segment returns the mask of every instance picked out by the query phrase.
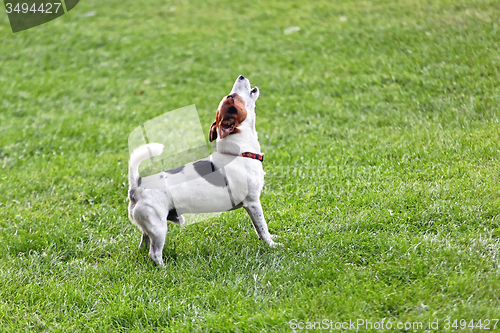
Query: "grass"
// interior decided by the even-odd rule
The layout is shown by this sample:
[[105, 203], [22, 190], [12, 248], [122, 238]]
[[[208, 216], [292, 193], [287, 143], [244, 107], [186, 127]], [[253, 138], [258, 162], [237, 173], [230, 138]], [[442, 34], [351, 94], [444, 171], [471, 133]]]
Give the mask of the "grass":
[[[500, 49], [499, 8], [494, 0], [384, 1], [251, 1], [115, 1], [83, 1], [64, 17], [32, 29], [12, 35], [6, 15], [0, 15], [0, 322], [3, 331], [68, 332], [154, 331], [269, 332], [293, 331], [289, 321], [306, 322], [355, 320], [428, 323], [439, 319], [440, 332], [448, 319], [482, 320], [500, 318], [500, 183], [499, 162]], [[134, 128], [157, 115], [195, 103], [207, 135], [219, 101], [240, 73], [262, 90], [257, 106], [257, 128], [266, 160], [263, 167], [267, 173], [262, 202], [271, 232], [280, 235], [285, 247], [271, 250], [258, 240], [248, 217], [241, 209], [185, 228], [171, 225], [164, 253], [166, 268], [158, 269], [137, 247], [140, 233], [127, 219], [127, 136]], [[477, 331], [478, 328], [450, 326], [450, 330]], [[300, 26], [300, 32], [283, 34], [290, 26]]]

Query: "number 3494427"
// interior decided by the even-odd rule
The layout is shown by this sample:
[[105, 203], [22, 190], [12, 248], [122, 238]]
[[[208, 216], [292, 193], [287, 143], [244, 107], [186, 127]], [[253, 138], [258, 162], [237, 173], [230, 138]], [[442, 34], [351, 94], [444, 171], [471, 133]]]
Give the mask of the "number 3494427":
[[6, 12], [9, 14], [14, 12], [17, 13], [43, 13], [47, 14], [58, 13], [59, 8], [60, 10], [61, 3], [41, 3], [38, 7], [36, 3], [31, 6], [27, 3], [18, 3], [14, 5], [11, 3], [6, 3]]

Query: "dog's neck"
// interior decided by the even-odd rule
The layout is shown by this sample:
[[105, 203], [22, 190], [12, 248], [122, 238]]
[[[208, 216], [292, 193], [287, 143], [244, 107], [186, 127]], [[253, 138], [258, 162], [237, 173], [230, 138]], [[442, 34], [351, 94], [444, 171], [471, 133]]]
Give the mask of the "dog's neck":
[[217, 144], [217, 152], [235, 155], [239, 155], [245, 152], [249, 152], [259, 154], [261, 153], [261, 148], [258, 139], [257, 133], [254, 129], [247, 127], [240, 126], [240, 133], [235, 133], [229, 135], [223, 139], [217, 139], [216, 146]]

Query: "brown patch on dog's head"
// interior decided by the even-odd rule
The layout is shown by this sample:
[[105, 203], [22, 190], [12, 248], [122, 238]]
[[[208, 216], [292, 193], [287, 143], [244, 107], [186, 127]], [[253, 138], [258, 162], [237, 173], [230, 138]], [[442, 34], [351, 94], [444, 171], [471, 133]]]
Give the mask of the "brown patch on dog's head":
[[241, 132], [237, 129], [247, 117], [247, 112], [244, 101], [236, 92], [223, 98], [219, 105], [216, 116], [216, 119], [211, 126], [209, 134], [209, 138], [210, 142], [216, 140], [218, 135], [217, 129], [222, 140], [230, 134]]

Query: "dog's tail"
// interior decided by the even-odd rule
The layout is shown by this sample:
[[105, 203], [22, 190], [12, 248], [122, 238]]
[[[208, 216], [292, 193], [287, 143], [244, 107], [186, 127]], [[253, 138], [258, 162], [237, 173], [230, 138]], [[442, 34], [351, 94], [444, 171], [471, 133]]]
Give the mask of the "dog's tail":
[[129, 180], [130, 188], [133, 189], [140, 186], [140, 182], [139, 167], [140, 163], [145, 159], [160, 155], [163, 151], [164, 146], [159, 143], [151, 143], [149, 144], [143, 145], [137, 148], [132, 152], [129, 163]]

